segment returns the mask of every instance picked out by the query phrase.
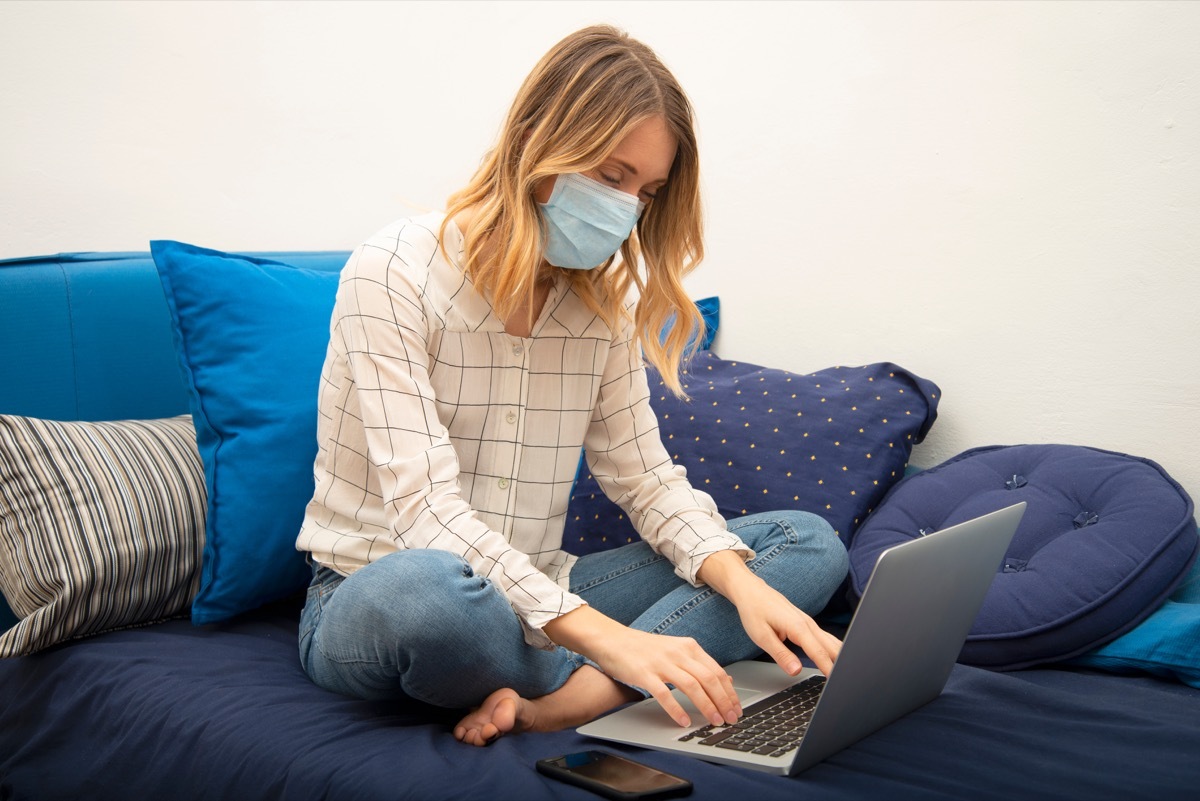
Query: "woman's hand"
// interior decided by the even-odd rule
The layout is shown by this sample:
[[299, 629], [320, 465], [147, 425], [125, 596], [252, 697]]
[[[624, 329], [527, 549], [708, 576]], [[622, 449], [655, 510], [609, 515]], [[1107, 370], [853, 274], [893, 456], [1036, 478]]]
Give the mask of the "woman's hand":
[[719, 725], [736, 722], [742, 711], [730, 677], [692, 638], [652, 634], [625, 626], [584, 605], [546, 624], [543, 630], [554, 642], [592, 659], [612, 678], [626, 684], [645, 689], [681, 727], [691, 725], [690, 718], [671, 692], [668, 684], [678, 688], [712, 724]]
[[790, 675], [797, 675], [802, 668], [800, 661], [787, 645], [788, 641], [798, 645], [822, 673], [829, 675], [841, 647], [840, 640], [819, 627], [811, 617], [790, 603], [787, 598], [751, 572], [737, 552], [723, 551], [707, 556], [698, 573], [698, 578], [728, 598], [736, 607], [747, 635]]

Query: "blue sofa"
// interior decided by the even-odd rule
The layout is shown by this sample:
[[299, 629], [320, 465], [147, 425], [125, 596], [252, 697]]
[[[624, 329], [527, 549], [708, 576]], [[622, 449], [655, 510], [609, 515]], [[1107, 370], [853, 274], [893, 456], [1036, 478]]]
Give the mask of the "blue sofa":
[[[379, 799], [390, 798], [521, 799], [594, 797], [535, 773], [534, 760], [597, 746], [573, 731], [505, 737], [484, 750], [459, 745], [449, 731], [459, 714], [410, 702], [376, 703], [341, 697], [313, 686], [301, 671], [296, 652], [296, 627], [304, 590], [289, 586], [234, 614], [200, 625], [182, 608], [158, 618], [91, 631], [0, 661], [0, 799]], [[1098, 670], [1104, 665], [1045, 660], [1035, 666], [1001, 672], [960, 663], [941, 698], [799, 776], [780, 778], [638, 749], [603, 745], [692, 780], [696, 799], [917, 798], [1189, 798], [1200, 788], [1200, 691], [1171, 676]], [[181, 369], [180, 344], [158, 269], [149, 253], [84, 254], [0, 261], [0, 415], [63, 421], [155, 420], [212, 413], [196, 407], [196, 375]], [[846, 376], [909, 381], [907, 397], [923, 397], [888, 477], [811, 498], [852, 534], [903, 477], [909, 449], [935, 417], [937, 388], [890, 365], [875, 373], [838, 368], [811, 380], [824, 404]], [[584, 465], [569, 517], [567, 544], [582, 551], [620, 543], [619, 511], [597, 496]], [[697, 409], [720, 373], [739, 396], [760, 383], [793, 378], [708, 356], [691, 385]], [[741, 479], [716, 497], [726, 514], [781, 500], [793, 472], [778, 459], [796, 459], [795, 449], [766, 463], [779, 480], [770, 499], [750, 498]], [[345, 253], [285, 253], [264, 255], [311, 272], [337, 272]], [[665, 396], [655, 403], [671, 440], [688, 430], [687, 407], [673, 407]], [[854, 472], [848, 458], [833, 468], [840, 477], [810, 482], [819, 493]], [[756, 424], [782, 407], [774, 401], [737, 427], [763, 432]], [[831, 627], [845, 621], [846, 608], [833, 604], [824, 619]], [[0, 631], [13, 628], [18, 620], [6, 606], [0, 609]], [[762, 471], [763, 463], [746, 462], [747, 475]]]

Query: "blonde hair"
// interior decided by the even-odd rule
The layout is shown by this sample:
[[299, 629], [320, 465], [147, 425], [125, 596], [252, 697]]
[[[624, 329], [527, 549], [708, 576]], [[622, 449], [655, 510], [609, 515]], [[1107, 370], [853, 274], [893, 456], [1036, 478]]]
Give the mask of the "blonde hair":
[[[703, 319], [682, 286], [682, 279], [703, 259], [703, 231], [698, 156], [691, 104], [673, 76], [648, 47], [611, 26], [592, 26], [565, 37], [540, 60], [520, 87], [495, 146], [467, 185], [449, 198], [443, 230], [453, 216], [469, 208], [473, 211], [464, 234], [465, 270], [478, 289], [489, 294], [499, 317], [507, 320], [523, 300], [532, 300], [543, 259], [543, 223], [533, 191], [545, 179], [561, 174], [585, 172], [600, 166], [635, 127], [654, 116], [663, 118], [678, 147], [665, 185], [660, 188], [615, 258], [592, 270], [561, 270], [583, 301], [615, 331], [628, 316], [625, 299], [634, 284], [640, 293], [633, 317], [637, 340], [647, 361], [659, 370], [668, 389], [683, 397], [679, 376], [682, 360], [705, 333]], [[645, 278], [638, 272], [639, 258], [645, 264]], [[665, 325], [672, 324], [666, 339], [660, 334]]]

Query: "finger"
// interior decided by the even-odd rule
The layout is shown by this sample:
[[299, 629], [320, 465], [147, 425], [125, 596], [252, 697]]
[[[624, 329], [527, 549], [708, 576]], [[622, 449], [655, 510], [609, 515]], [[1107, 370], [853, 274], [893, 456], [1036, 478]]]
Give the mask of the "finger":
[[[709, 688], [693, 673], [684, 671], [670, 681], [696, 706], [699, 712], [707, 721], [716, 726], [723, 725], [726, 721], [726, 714], [724, 710], [730, 707], [728, 700], [724, 698], [724, 709], [718, 707], [718, 698], [714, 698]], [[713, 689], [720, 688], [720, 682], [713, 675], [712, 680]]]
[[833, 665], [840, 650], [841, 644], [840, 640], [816, 626], [814, 622], [812, 629], [805, 627], [794, 631], [789, 634], [789, 639], [801, 648], [819, 670], [827, 676], [832, 671]]
[[701, 663], [692, 665], [691, 671], [715, 705], [721, 723], [735, 723], [742, 713], [740, 702], [734, 689], [732, 677], [717, 663], [706, 655], [706, 659]]
[[732, 687], [732, 681], [722, 667], [692, 638], [681, 638], [672, 643], [679, 646], [678, 655], [670, 671], [661, 675], [664, 681], [673, 684], [691, 700], [703, 716], [714, 725], [736, 722], [738, 716], [736, 695]]
[[733, 701], [735, 714], [739, 719], [743, 713], [743, 708], [734, 685], [732, 677], [728, 672], [722, 669], [721, 674], [721, 679], [726, 688], [729, 695]]
[[784, 641], [777, 636], [774, 631], [770, 631], [755, 642], [789, 675], [794, 676], [798, 674], [803, 667], [799, 659], [791, 650]]
[[687, 727], [693, 724], [691, 719], [665, 684], [660, 682], [655, 689], [646, 688], [668, 715], [681, 727]]

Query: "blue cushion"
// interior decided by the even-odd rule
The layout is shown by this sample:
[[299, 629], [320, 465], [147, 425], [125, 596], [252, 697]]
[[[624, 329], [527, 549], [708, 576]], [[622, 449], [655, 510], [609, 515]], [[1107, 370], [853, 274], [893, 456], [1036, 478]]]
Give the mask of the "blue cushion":
[[1029, 506], [962, 651], [959, 661], [995, 669], [1013, 669], [1069, 658], [1091, 650], [1133, 628], [1159, 606], [1185, 574], [1197, 553], [1193, 503], [1185, 491], [1157, 464], [1147, 459], [1081, 446], [1047, 444], [975, 448], [900, 482], [850, 541], [850, 581], [854, 598], [860, 597], [879, 554], [888, 547], [1023, 500]]
[[1184, 682], [1200, 689], [1200, 559], [1197, 559], [1185, 579], [1159, 608], [1129, 632], [1093, 651], [1071, 660], [1073, 664], [1123, 674], [1147, 673]]
[[[673, 459], [685, 467], [691, 483], [711, 495], [725, 518], [784, 508], [811, 511], [825, 518], [843, 538], [852, 533], [894, 482], [902, 479], [913, 445], [921, 441], [935, 421], [939, 390], [934, 384], [888, 362], [854, 367], [833, 367], [806, 375], [722, 359], [710, 350], [694, 355], [683, 381], [692, 401], [675, 399], [651, 368], [651, 403], [657, 415], [662, 436]], [[592, 476], [586, 472], [576, 484], [568, 511], [564, 547], [580, 555], [637, 540], [637, 535], [622, 510], [605, 497]]]
[[[720, 316], [720, 302], [718, 297], [714, 296], [694, 301], [702, 317], [705, 327], [704, 335], [698, 349], [705, 350], [710, 348], [718, 331]], [[664, 339], [669, 332], [674, 322], [674, 317], [669, 323], [663, 327], [661, 335]], [[694, 343], [694, 338], [690, 344]]]
[[229, 254], [170, 241], [150, 243], [170, 310], [205, 472], [208, 506], [201, 584], [191, 610], [196, 625], [223, 620], [303, 588], [311, 576], [303, 555], [294, 548], [304, 509], [313, 492], [317, 387], [329, 336], [329, 325], [339, 274], [347, 254], [323, 254], [309, 260], [319, 269], [307, 269], [260, 257]]
[[177, 360], [171, 341], [171, 322], [153, 261], [147, 253], [75, 253], [0, 262], [0, 353], [0, 412], [44, 419], [95, 421], [165, 418], [187, 412], [187, 394], [175, 366]]

